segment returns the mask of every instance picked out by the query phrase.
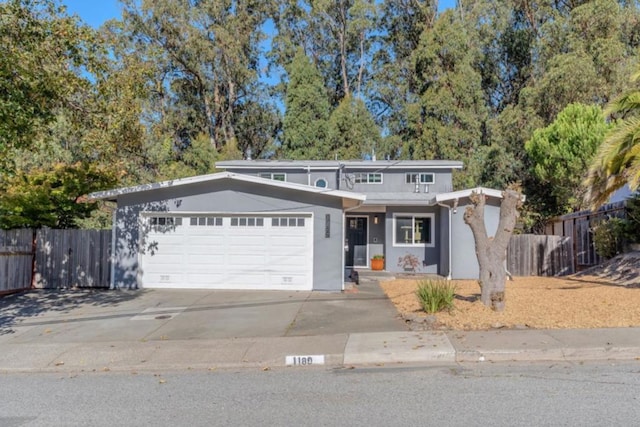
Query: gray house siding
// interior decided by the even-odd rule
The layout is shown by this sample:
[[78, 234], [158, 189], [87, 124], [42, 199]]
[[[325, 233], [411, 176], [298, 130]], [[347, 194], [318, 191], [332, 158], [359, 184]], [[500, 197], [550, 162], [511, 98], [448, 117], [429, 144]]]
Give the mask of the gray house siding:
[[[410, 255], [416, 256], [420, 265], [415, 272], [419, 273], [436, 274], [441, 274], [440, 246], [442, 242], [440, 230], [440, 207], [424, 207], [388, 206], [386, 214], [385, 229], [387, 238], [386, 245], [386, 270], [392, 272], [401, 272], [405, 271], [401, 265], [398, 265], [401, 258]], [[433, 247], [398, 246], [394, 240], [394, 215], [404, 213], [422, 214], [424, 213], [433, 214], [434, 231], [433, 235], [434, 243]]]
[[419, 184], [419, 193], [433, 194], [452, 191], [452, 185], [451, 170], [446, 170], [434, 169], [430, 170], [420, 169], [413, 170], [409, 169], [404, 170], [383, 170], [379, 171], [382, 175], [382, 183], [353, 183], [353, 179], [349, 179], [350, 175], [362, 173], [374, 173], [375, 171], [364, 169], [360, 170], [354, 169], [350, 169], [343, 171], [345, 176], [342, 180], [341, 189], [352, 191], [364, 194], [380, 192], [391, 193], [413, 193], [416, 188], [415, 184], [410, 184], [406, 183], [406, 173], [434, 173], [434, 184]]
[[[239, 213], [250, 212], [267, 214], [281, 212], [290, 212], [313, 213], [313, 239], [313, 290], [338, 291], [342, 289], [343, 219], [341, 200], [333, 197], [262, 185], [228, 180], [213, 182], [204, 182], [178, 188], [171, 187], [120, 196], [116, 216], [116, 253], [114, 277], [116, 286], [128, 288], [137, 287], [139, 270], [138, 260], [140, 253], [140, 213], [144, 211], [173, 212], [177, 213], [198, 212]], [[326, 230], [326, 215], [329, 215], [329, 237], [325, 236]]]
[[[469, 199], [465, 198], [460, 200], [457, 209], [457, 213], [452, 214], [452, 279], [478, 279], [479, 275], [479, 267], [477, 261], [477, 256], [475, 250], [475, 241], [471, 229], [464, 221], [463, 217], [465, 209], [471, 203]], [[499, 218], [499, 213], [501, 200], [492, 198], [489, 198], [486, 203], [485, 210], [485, 225], [489, 236], [494, 236], [498, 226]]]
[[449, 209], [444, 207], [439, 207], [440, 218], [439, 223], [440, 243], [439, 247], [440, 251], [440, 266], [438, 274], [442, 276], [448, 276], [451, 274], [450, 267], [449, 253], [450, 237], [450, 226]]
[[[341, 171], [337, 169], [308, 170], [295, 168], [295, 169], [278, 168], [260, 169], [252, 169], [227, 167], [228, 172], [258, 176], [262, 173], [284, 173], [288, 182], [315, 186], [317, 180], [321, 178], [326, 180], [330, 189], [337, 189], [365, 194], [370, 193], [414, 193], [416, 185], [406, 183], [406, 173], [434, 173], [434, 184], [419, 184], [419, 192], [431, 195], [452, 191], [452, 178], [450, 169], [426, 169], [379, 170], [346, 168]], [[382, 183], [354, 183], [354, 175], [361, 173], [377, 173], [382, 173]]]
[[[384, 213], [368, 214], [369, 234], [369, 254], [370, 258], [376, 255], [384, 255], [385, 241], [385, 219], [386, 217]], [[375, 223], [376, 216], [378, 219], [378, 224]]]

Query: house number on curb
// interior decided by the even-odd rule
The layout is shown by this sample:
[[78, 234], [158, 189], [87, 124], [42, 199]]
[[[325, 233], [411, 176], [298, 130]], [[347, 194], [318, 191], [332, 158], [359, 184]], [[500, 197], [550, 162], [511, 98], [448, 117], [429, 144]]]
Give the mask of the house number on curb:
[[296, 355], [294, 356], [286, 356], [286, 366], [299, 366], [320, 365], [325, 365], [324, 355]]

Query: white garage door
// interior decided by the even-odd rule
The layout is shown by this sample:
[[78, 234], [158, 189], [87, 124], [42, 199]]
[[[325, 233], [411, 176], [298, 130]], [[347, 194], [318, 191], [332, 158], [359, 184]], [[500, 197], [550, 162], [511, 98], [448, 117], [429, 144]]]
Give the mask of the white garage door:
[[206, 214], [177, 216], [150, 214], [142, 217], [146, 230], [141, 257], [142, 287], [151, 288], [259, 289], [280, 290], [312, 290], [313, 223], [311, 215], [307, 214], [258, 216], [254, 214], [238, 215], [226, 215]]

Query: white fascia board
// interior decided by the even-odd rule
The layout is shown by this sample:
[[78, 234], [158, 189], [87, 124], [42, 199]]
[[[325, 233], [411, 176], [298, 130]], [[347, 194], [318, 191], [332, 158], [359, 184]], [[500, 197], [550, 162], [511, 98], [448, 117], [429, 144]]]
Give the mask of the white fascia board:
[[463, 165], [460, 163], [458, 164], [427, 165], [411, 165], [403, 164], [393, 165], [359, 164], [345, 164], [345, 170], [357, 169], [358, 170], [363, 170], [371, 169], [382, 172], [386, 170], [407, 170], [407, 174], [415, 170], [436, 170], [443, 169], [447, 170], [452, 169], [462, 169]]
[[234, 165], [236, 164], [228, 165], [220, 164], [216, 163], [216, 168], [221, 169], [234, 169], [243, 170], [245, 169], [271, 171], [272, 169], [281, 170], [306, 170], [310, 169], [314, 171], [323, 170], [336, 170], [340, 168], [337, 166], [324, 166], [302, 165], [292, 165], [270, 164], [266, 164], [254, 165], [250, 164], [244, 165]]
[[230, 179], [238, 181], [248, 182], [275, 187], [308, 192], [318, 194], [325, 194], [331, 196], [362, 201], [366, 200], [366, 195], [337, 190], [326, 189], [299, 184], [277, 181], [256, 176], [240, 174], [236, 174], [229, 172], [224, 172], [220, 173], [203, 175], [173, 180], [116, 189], [99, 192], [91, 193], [88, 198], [95, 200], [115, 200], [118, 196], [159, 189], [177, 187], [204, 182], [211, 182], [223, 179]]
[[[453, 192], [437, 194], [436, 197], [436, 202], [440, 203], [441, 202], [452, 201], [458, 199], [470, 197], [472, 193], [481, 194], [499, 199], [503, 198], [503, 191], [484, 187], [476, 187], [478, 188], [468, 189]], [[522, 200], [525, 201], [525, 196], [522, 194]]]

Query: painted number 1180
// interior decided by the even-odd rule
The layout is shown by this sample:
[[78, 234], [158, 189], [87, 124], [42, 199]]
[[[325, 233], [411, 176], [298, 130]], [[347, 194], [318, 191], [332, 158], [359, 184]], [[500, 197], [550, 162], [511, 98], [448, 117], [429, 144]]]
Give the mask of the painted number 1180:
[[324, 355], [297, 355], [293, 356], [286, 356], [286, 366], [301, 366], [320, 365], [324, 365]]

